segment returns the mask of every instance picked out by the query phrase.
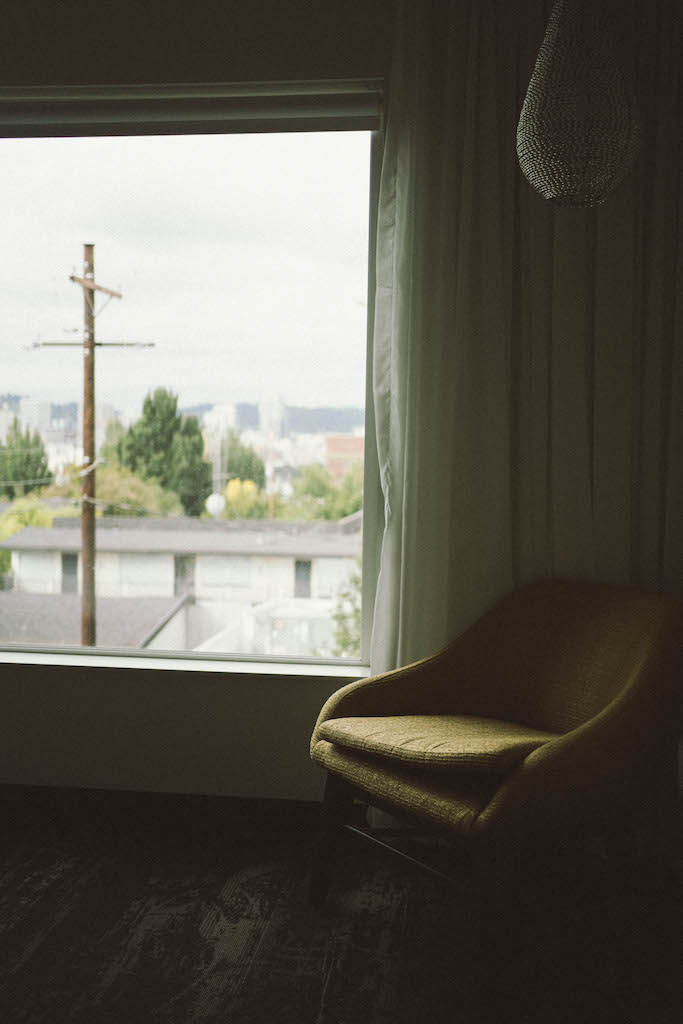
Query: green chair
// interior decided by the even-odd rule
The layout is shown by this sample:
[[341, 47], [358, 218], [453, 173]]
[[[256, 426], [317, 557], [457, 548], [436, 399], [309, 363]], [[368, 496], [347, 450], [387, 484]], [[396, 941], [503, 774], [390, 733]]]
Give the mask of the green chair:
[[523, 862], [530, 852], [565, 844], [568, 837], [619, 835], [627, 821], [637, 836], [652, 835], [674, 813], [676, 748], [679, 721], [677, 701], [683, 655], [683, 611], [679, 602], [626, 587], [545, 579], [513, 591], [442, 651], [411, 665], [347, 685], [333, 694], [322, 708], [311, 739], [311, 758], [327, 771], [319, 848], [311, 879], [311, 900], [322, 903], [331, 874], [331, 859], [341, 825], [373, 836], [358, 813], [359, 806], [372, 805], [420, 825], [449, 840], [446, 876], [456, 878], [466, 864], [490, 866], [513, 849]]

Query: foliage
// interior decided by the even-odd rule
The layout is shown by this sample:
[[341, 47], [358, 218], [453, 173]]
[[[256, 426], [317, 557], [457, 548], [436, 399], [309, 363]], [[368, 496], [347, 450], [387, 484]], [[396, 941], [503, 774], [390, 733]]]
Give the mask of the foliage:
[[157, 388], [153, 394], [148, 393], [144, 400], [141, 418], [131, 425], [119, 441], [118, 448], [119, 463], [146, 479], [155, 478], [164, 487], [168, 486], [170, 469], [169, 455], [173, 438], [179, 427], [181, 418], [177, 408], [177, 396], [163, 388]]
[[338, 520], [359, 511], [362, 507], [363, 485], [363, 466], [359, 463], [355, 463], [347, 472], [341, 480], [338, 486], [334, 487], [326, 499], [326, 518]]
[[362, 581], [360, 560], [358, 558], [356, 568], [350, 576], [346, 585], [339, 591], [336, 609], [332, 616], [335, 624], [333, 654], [337, 657], [360, 658], [361, 610], [361, 585]]
[[18, 418], [14, 417], [7, 433], [5, 444], [0, 446], [0, 493], [12, 499], [38, 489], [52, 482], [53, 476], [48, 467], [47, 456], [41, 437], [37, 431], [31, 432], [28, 427], [22, 432]]
[[174, 434], [170, 449], [168, 481], [168, 485], [177, 493], [186, 515], [199, 517], [202, 513], [206, 499], [211, 492], [211, 467], [203, 458], [204, 442], [195, 416], [182, 419], [179, 429]]
[[264, 490], [266, 481], [265, 465], [258, 453], [251, 447], [242, 443], [238, 433], [231, 429], [221, 445], [221, 463], [225, 468], [228, 478], [237, 478], [243, 481], [253, 481], [258, 488]]
[[331, 475], [321, 464], [313, 464], [302, 468], [293, 485], [293, 496], [283, 507], [283, 514], [286, 518], [339, 520], [361, 509], [362, 501], [363, 472], [361, 464], [353, 465], [336, 486]]
[[261, 519], [267, 517], [269, 511], [268, 498], [263, 491], [259, 489], [254, 481], [235, 478], [229, 481], [225, 489], [226, 506], [225, 513], [226, 518], [233, 519]]
[[106, 426], [104, 440], [98, 452], [98, 457], [104, 462], [109, 465], [119, 463], [119, 450], [126, 432], [124, 427], [117, 417], [108, 421]]
[[[16, 533], [27, 526], [51, 526], [54, 512], [34, 494], [16, 499], [0, 518], [0, 541], [4, 540]], [[11, 563], [11, 552], [6, 550], [0, 550], [0, 574], [8, 573]]]
[[[172, 516], [183, 514], [179, 498], [174, 492], [164, 489], [155, 481], [144, 480], [125, 467], [114, 464], [96, 468], [96, 488], [97, 512], [106, 515], [139, 516]], [[82, 494], [82, 480], [77, 467], [72, 467], [67, 482], [55, 484], [43, 492], [43, 497], [69, 497], [77, 501]]]
[[293, 492], [295, 499], [308, 496], [319, 499], [324, 500], [334, 486], [332, 476], [323, 465], [315, 463], [302, 468], [293, 485]]
[[141, 418], [129, 427], [116, 445], [118, 462], [146, 480], [155, 480], [162, 488], [176, 490], [186, 515], [199, 516], [211, 489], [211, 469], [203, 457], [203, 440], [197, 419], [193, 416], [183, 418], [177, 408], [177, 396], [163, 388], [157, 388], [153, 394], [148, 394], [144, 400]]

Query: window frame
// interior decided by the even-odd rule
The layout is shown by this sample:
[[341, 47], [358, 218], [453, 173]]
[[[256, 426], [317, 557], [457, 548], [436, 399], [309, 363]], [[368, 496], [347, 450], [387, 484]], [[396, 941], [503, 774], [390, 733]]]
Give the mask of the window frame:
[[279, 664], [287, 671], [297, 667], [325, 678], [347, 668], [354, 679], [363, 676], [368, 668], [371, 636], [384, 517], [377, 453], [372, 387], [376, 222], [384, 133], [382, 78], [341, 80], [173, 85], [0, 87], [0, 138], [63, 138], [93, 136], [338, 131], [369, 131], [371, 136], [368, 202], [368, 271], [362, 555], [361, 630], [361, 658], [271, 657], [256, 655], [136, 650], [14, 644], [0, 645], [0, 663], [48, 664], [54, 654], [54, 664], [135, 665], [173, 667], [173, 661], [185, 672], [189, 664], [215, 672], [215, 662], [241, 673], [249, 666], [261, 665], [268, 677]]

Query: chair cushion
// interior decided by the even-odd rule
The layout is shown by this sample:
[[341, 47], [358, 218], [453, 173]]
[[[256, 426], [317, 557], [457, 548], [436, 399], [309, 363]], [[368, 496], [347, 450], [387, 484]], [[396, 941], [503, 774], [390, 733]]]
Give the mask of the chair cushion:
[[[314, 745], [313, 760], [330, 772], [340, 776], [367, 795], [368, 803], [398, 814], [417, 818], [449, 833], [471, 839], [473, 827], [501, 784], [498, 776], [483, 773], [429, 772], [415, 765], [385, 758], [372, 758], [357, 751], [321, 740]], [[478, 838], [483, 838], [483, 832], [478, 832]]]
[[368, 754], [432, 768], [457, 769], [488, 772], [498, 774], [511, 770], [536, 748], [557, 737], [557, 733], [543, 731], [524, 725], [487, 718], [457, 715], [405, 715], [401, 716], [340, 718], [326, 720], [320, 727], [320, 737], [339, 746], [354, 749]]

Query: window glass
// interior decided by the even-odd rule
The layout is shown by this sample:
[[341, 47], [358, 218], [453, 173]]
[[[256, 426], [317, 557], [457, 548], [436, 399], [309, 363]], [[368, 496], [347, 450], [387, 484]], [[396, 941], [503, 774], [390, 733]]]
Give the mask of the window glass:
[[[0, 349], [4, 366], [0, 397], [0, 644], [50, 645], [58, 634], [66, 645], [302, 657], [360, 657], [359, 616], [364, 432], [370, 131], [7, 140], [0, 141], [0, 211], [4, 243], [0, 257]], [[17, 632], [22, 594], [40, 595], [41, 606]]]
[[311, 560], [297, 560], [295, 563], [295, 584], [294, 597], [311, 598]]
[[75, 593], [78, 588], [77, 574], [78, 558], [77, 554], [61, 552], [62, 574], [62, 593]]

